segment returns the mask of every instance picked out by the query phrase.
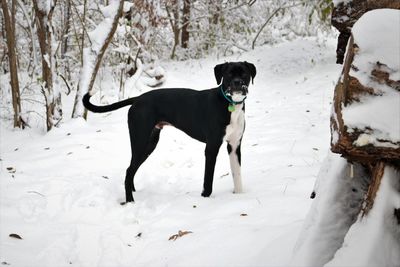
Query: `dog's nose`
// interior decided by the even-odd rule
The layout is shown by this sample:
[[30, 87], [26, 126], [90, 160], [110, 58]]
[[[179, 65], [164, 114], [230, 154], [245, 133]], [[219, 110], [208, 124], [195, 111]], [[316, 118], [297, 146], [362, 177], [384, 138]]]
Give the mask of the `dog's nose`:
[[233, 85], [236, 87], [240, 87], [243, 83], [243, 81], [239, 79], [235, 79], [234, 81], [233, 79]]

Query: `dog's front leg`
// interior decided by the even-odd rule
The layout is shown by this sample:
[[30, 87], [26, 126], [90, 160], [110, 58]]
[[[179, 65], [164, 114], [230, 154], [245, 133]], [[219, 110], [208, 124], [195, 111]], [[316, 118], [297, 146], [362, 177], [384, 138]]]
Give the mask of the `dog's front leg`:
[[240, 143], [235, 145], [232, 145], [228, 143], [227, 148], [229, 156], [230, 161], [231, 171], [233, 177], [234, 187], [234, 193], [242, 193], [243, 191], [241, 175], [241, 147]]
[[206, 157], [205, 166], [205, 171], [204, 178], [203, 191], [201, 195], [204, 197], [208, 197], [212, 194], [213, 179], [216, 161], [220, 146], [221, 146], [222, 142], [220, 143], [215, 143], [211, 144], [207, 143], [205, 151], [205, 159]]

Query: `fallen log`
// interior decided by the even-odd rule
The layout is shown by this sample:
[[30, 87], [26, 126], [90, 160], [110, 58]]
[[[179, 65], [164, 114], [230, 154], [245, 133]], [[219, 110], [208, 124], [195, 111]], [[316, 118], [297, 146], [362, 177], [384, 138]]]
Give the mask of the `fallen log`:
[[[379, 160], [400, 167], [400, 69], [399, 62], [396, 63], [400, 49], [399, 45], [394, 40], [389, 49], [379, 41], [379, 36], [375, 36], [377, 40], [374, 45], [364, 37], [377, 32], [369, 32], [368, 27], [358, 27], [350, 38], [346, 58], [341, 77], [335, 88], [333, 110], [331, 118], [331, 150], [344, 156], [350, 161], [354, 161], [369, 165], [375, 165]], [[374, 21], [372, 13], [365, 21], [369, 25], [369, 20]], [[400, 11], [392, 10], [398, 14]], [[386, 27], [381, 31], [387, 31]], [[392, 27], [395, 32], [396, 27]]]

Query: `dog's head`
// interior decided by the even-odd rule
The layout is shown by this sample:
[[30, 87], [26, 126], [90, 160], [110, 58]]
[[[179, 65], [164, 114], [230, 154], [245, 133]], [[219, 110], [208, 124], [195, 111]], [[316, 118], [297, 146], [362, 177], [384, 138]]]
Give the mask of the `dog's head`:
[[229, 62], [221, 64], [215, 66], [214, 71], [215, 76], [218, 84], [221, 84], [222, 80], [222, 85], [224, 92], [228, 95], [235, 101], [242, 101], [246, 96], [248, 92], [248, 87], [251, 79], [252, 82], [256, 74], [256, 69], [253, 63], [243, 62]]

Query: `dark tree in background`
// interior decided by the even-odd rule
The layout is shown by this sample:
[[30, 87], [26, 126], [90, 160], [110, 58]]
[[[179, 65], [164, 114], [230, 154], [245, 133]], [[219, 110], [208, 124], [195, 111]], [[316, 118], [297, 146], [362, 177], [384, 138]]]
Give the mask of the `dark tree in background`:
[[182, 23], [181, 43], [182, 48], [188, 48], [189, 41], [189, 37], [190, 35], [188, 29], [189, 29], [190, 17], [191, 0], [184, 0], [183, 6]]
[[16, 53], [15, 24], [15, 12], [16, 0], [11, 0], [11, 14], [6, 0], [1, 0], [2, 7], [4, 19], [7, 44], [7, 53], [9, 62], [10, 74], [10, 81], [12, 92], [12, 104], [14, 112], [14, 127], [24, 128], [24, 124], [20, 114], [21, 112], [21, 106], [20, 91], [18, 77], [17, 58]]

